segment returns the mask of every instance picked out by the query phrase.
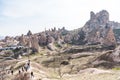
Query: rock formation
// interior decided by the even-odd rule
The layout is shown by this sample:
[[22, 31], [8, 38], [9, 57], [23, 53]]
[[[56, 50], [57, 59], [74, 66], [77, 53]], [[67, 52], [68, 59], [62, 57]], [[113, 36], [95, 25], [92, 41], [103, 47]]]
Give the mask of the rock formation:
[[119, 46], [114, 50], [105, 52], [101, 55], [97, 57], [95, 57], [97, 58], [89, 62], [90, 64], [88, 65], [92, 65], [94, 67], [98, 67], [111, 68], [118, 66], [120, 66], [119, 62], [120, 64], [120, 46]]
[[111, 22], [109, 20], [109, 13], [105, 10], [104, 10], [100, 11], [101, 12], [94, 14], [96, 13], [92, 12], [90, 14], [90, 20], [86, 23], [82, 29], [85, 33], [86, 37], [85, 35], [85, 39], [87, 42], [87, 44], [99, 44], [109, 46], [117, 44], [116, 43], [116, 41], [112, 26]]
[[31, 36], [29, 40], [31, 41], [31, 47], [34, 53], [35, 52], [40, 52], [40, 47], [38, 43], [38, 39], [37, 36], [33, 35], [35, 36]]
[[29, 30], [27, 34], [27, 36], [33, 35], [31, 34], [33, 33]]
[[18, 44], [25, 46], [26, 44], [26, 39], [24, 35], [22, 34], [19, 38], [18, 42], [19, 40], [20, 43]]
[[109, 28], [106, 32], [106, 34], [104, 38], [103, 39], [103, 44], [106, 45], [111, 46], [112, 45], [116, 45], [116, 41], [113, 31], [112, 27], [107, 27]]

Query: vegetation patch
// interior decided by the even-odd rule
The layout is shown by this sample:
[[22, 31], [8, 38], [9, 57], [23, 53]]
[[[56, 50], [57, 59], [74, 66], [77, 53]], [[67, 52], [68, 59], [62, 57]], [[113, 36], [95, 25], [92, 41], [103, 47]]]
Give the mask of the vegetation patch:
[[111, 69], [113, 70], [120, 70], [120, 67], [115, 67], [113, 68]]

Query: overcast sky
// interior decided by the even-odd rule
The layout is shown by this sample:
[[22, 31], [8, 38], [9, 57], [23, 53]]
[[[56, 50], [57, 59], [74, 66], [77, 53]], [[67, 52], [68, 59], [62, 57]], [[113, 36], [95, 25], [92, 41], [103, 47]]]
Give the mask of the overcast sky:
[[3, 36], [9, 35], [12, 36], [18, 35], [25, 34], [30, 30], [34, 33], [40, 32], [46, 29], [52, 28], [53, 27], [60, 28], [64, 26], [65, 28], [69, 30], [76, 29], [82, 27], [85, 23], [85, 22], [89, 20], [90, 16], [90, 11], [94, 11], [95, 13], [100, 11], [103, 10], [103, 9], [108, 11], [110, 15], [110, 20], [120, 22], [120, 9], [119, 11], [120, 5], [120, 0], [0, 0], [0, 35]]

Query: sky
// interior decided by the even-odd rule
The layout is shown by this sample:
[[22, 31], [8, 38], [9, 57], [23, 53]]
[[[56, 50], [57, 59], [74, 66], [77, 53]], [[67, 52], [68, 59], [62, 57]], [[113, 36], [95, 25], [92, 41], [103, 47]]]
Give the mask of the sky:
[[0, 36], [15, 36], [23, 34], [26, 34], [30, 29], [33, 33], [37, 33], [45, 30], [45, 28], [47, 29], [54, 28], [52, 27], [60, 28], [64, 27], [69, 30], [77, 29], [78, 28], [83, 27], [87, 20], [88, 21], [90, 17], [90, 11], [92, 11], [96, 13], [102, 10], [106, 10], [109, 12], [110, 16], [110, 20], [113, 21], [120, 22], [120, 9], [119, 11], [120, 5], [120, 0], [0, 0]]

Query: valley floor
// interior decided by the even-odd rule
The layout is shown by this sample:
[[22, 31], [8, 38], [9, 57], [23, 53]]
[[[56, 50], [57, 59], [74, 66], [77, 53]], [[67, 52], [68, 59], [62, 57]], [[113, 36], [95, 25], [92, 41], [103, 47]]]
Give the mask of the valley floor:
[[[44, 55], [33, 55], [29, 57], [30, 61], [31, 61], [30, 68], [27, 72], [21, 72], [21, 75], [26, 75], [24, 74], [28, 75], [26, 79], [20, 79], [19, 70], [21, 70], [21, 69], [25, 64], [28, 60], [27, 56], [20, 59], [11, 59], [7, 57], [0, 57], [0, 67], [1, 71], [4, 71], [11, 68], [14, 71], [13, 76], [10, 72], [9, 75], [7, 71], [6, 71], [3, 77], [2, 72], [0, 74], [1, 79], [0, 80], [120, 80], [120, 70], [111, 69], [95, 68], [87, 68], [78, 70], [77, 74], [76, 71], [75, 73], [76, 69], [75, 67], [79, 67], [88, 62], [88, 60], [93, 59], [95, 56], [94, 55], [85, 57], [81, 57], [76, 59], [73, 59], [69, 62], [71, 65], [67, 65], [56, 68], [52, 67], [48, 67], [51, 65], [53, 65], [52, 63], [50, 64], [46, 67], [42, 64], [42, 62], [48, 59], [51, 59], [51, 57]], [[34, 77], [31, 77], [31, 72], [35, 73], [34, 74]], [[74, 68], [73, 66], [72, 71], [70, 67], [72, 65], [74, 65]]]

